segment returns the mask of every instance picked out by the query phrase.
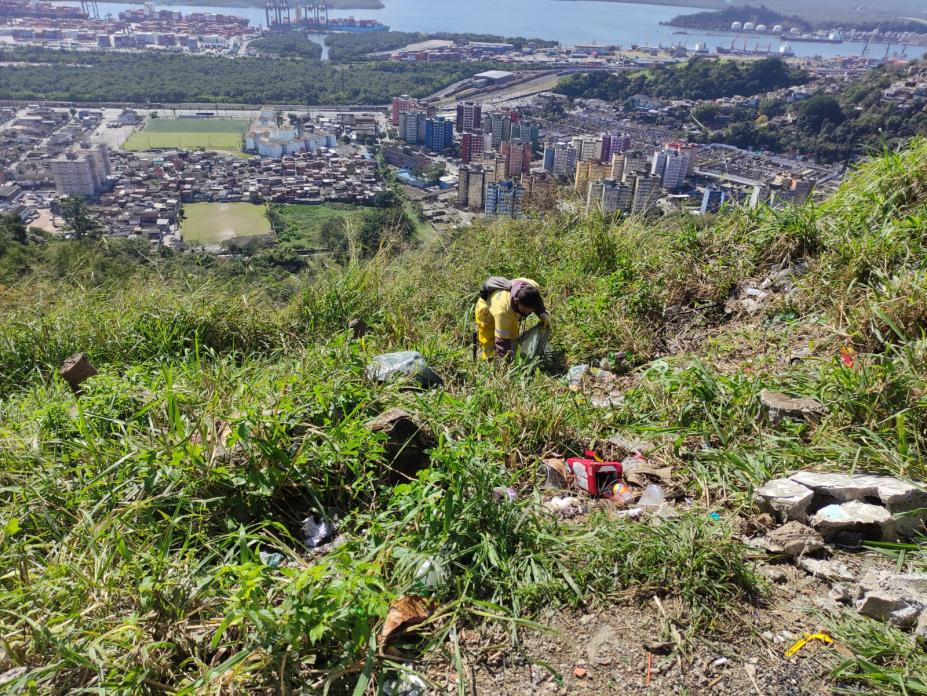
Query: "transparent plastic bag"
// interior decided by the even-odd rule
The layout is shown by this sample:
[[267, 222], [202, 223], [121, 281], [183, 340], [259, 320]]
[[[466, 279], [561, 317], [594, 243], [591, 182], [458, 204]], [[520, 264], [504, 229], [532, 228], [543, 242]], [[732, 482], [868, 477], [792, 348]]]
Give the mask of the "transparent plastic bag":
[[366, 371], [368, 377], [380, 382], [385, 382], [395, 379], [407, 379], [412, 380], [424, 387], [443, 386], [443, 379], [429, 367], [424, 357], [416, 351], [404, 351], [393, 353], [383, 354], [375, 356]]

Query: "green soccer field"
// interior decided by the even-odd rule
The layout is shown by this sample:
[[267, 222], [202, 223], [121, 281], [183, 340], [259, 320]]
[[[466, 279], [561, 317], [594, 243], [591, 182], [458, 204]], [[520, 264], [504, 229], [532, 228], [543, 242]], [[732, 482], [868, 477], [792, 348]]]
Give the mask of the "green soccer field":
[[183, 149], [192, 149], [201, 148], [209, 150], [221, 150], [241, 152], [243, 136], [251, 123], [244, 119], [162, 119], [150, 119], [142, 130], [132, 134], [123, 146], [124, 150]]
[[183, 242], [192, 246], [215, 246], [232, 239], [272, 235], [272, 229], [264, 206], [250, 203], [193, 203], [184, 205], [184, 219], [181, 225]]

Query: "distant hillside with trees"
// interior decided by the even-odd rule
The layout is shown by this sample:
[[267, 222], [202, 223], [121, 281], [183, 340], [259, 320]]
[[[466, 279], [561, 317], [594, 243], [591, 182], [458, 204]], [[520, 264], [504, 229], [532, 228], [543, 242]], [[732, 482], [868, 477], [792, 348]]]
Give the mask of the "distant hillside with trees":
[[37, 48], [0, 50], [0, 62], [5, 63], [0, 76], [0, 98], [23, 100], [34, 99], [91, 102], [120, 101], [139, 103], [295, 103], [311, 105], [322, 104], [386, 104], [396, 93], [422, 97], [481, 71], [497, 67], [496, 63], [428, 62], [410, 64], [384, 61], [350, 65], [333, 65], [329, 62], [303, 59], [282, 60], [271, 58], [234, 58], [151, 53], [123, 53], [71, 52]]
[[788, 16], [770, 9], [765, 6], [740, 5], [727, 7], [716, 11], [707, 11], [677, 16], [665, 23], [670, 26], [706, 30], [729, 30], [733, 22], [764, 24], [771, 28], [778, 23], [788, 28], [795, 27], [805, 31], [809, 30], [813, 27], [808, 21], [796, 16]]
[[595, 98], [613, 102], [622, 102], [636, 94], [644, 94], [651, 97], [679, 99], [713, 99], [738, 95], [749, 96], [807, 82], [807, 74], [775, 57], [746, 63], [706, 58], [695, 58], [681, 65], [656, 68], [631, 76], [598, 72], [576, 74], [562, 79], [554, 91], [572, 98]]
[[909, 67], [881, 66], [866, 73], [859, 79], [845, 86], [837, 94], [817, 94], [808, 99], [790, 104], [782, 99], [761, 100], [757, 109], [741, 109], [724, 119], [718, 118], [715, 105], [700, 106], [693, 115], [710, 130], [702, 136], [704, 141], [725, 143], [746, 148], [757, 148], [812, 157], [822, 163], [848, 162], [881, 150], [902, 145], [912, 137], [927, 134], [927, 98], [921, 96], [903, 105], [883, 99], [883, 90], [903, 76]]

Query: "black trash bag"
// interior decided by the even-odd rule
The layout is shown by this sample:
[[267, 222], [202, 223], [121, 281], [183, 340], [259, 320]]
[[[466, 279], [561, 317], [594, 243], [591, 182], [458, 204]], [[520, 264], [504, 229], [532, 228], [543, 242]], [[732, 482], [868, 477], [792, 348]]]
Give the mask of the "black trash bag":
[[404, 351], [375, 356], [372, 363], [367, 366], [366, 373], [369, 378], [381, 382], [385, 382], [395, 379], [410, 379], [424, 387], [443, 386], [443, 379], [429, 367], [424, 357], [416, 351]]
[[335, 530], [334, 526], [324, 519], [317, 522], [315, 516], [311, 515], [302, 521], [301, 529], [303, 537], [303, 541], [307, 548], [311, 550], [316, 549], [333, 539], [335, 535]]

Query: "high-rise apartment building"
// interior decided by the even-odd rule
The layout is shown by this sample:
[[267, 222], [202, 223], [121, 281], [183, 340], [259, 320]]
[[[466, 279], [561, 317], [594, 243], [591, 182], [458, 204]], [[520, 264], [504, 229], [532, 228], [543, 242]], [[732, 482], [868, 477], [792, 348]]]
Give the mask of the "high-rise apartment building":
[[651, 211], [659, 197], [661, 189], [661, 180], [659, 176], [643, 176], [639, 175], [635, 177], [634, 186], [634, 192], [631, 210], [633, 214], [646, 214]]
[[453, 123], [447, 119], [438, 117], [440, 118], [430, 118], [425, 120], [425, 130], [424, 145], [430, 150], [434, 152], [443, 152], [453, 146]]
[[544, 155], [544, 170], [557, 176], [573, 176], [575, 170], [577, 159], [577, 154], [575, 149], [571, 144], [563, 142], [556, 143], [548, 143], [545, 148]]
[[523, 216], [524, 190], [520, 183], [509, 180], [504, 180], [491, 183], [486, 186], [486, 191], [484, 209], [486, 215], [492, 216], [518, 218]]
[[532, 159], [532, 149], [530, 143], [524, 143], [518, 140], [501, 143], [500, 150], [500, 156], [505, 162], [505, 178], [517, 177], [525, 173], [529, 173]]
[[603, 179], [610, 175], [611, 169], [610, 165], [600, 163], [596, 161], [585, 161], [577, 163], [574, 178], [574, 190], [581, 192], [586, 191], [588, 186], [589, 182]]
[[671, 191], [676, 191], [682, 187], [688, 175], [690, 157], [687, 151], [665, 148], [654, 153], [650, 175], [660, 177], [663, 187]]
[[726, 199], [726, 193], [721, 189], [714, 186], [706, 186], [704, 191], [700, 208], [701, 215], [718, 212]]
[[602, 142], [601, 138], [585, 136], [577, 136], [572, 139], [572, 146], [576, 149], [578, 160], [582, 162], [591, 161], [600, 161], [602, 154]]
[[603, 133], [601, 137], [602, 144], [601, 147], [601, 162], [611, 162], [614, 154], [619, 153], [623, 153], [631, 148], [631, 137], [626, 133], [617, 134]]
[[399, 114], [398, 127], [398, 137], [410, 144], [419, 144], [424, 141], [427, 117], [426, 113], [421, 111], [404, 111]]
[[398, 127], [400, 124], [400, 114], [405, 111], [416, 111], [420, 110], [420, 104], [418, 100], [407, 95], [401, 95], [392, 99], [391, 110], [391, 124]]
[[456, 117], [455, 128], [458, 133], [479, 130], [482, 128], [482, 105], [478, 103], [468, 102], [462, 102], [457, 104], [456, 109]]
[[101, 144], [94, 147], [81, 147], [80, 149], [68, 152], [50, 161], [50, 170], [54, 179], [57, 193], [64, 195], [71, 195], [94, 196], [105, 188], [107, 176], [112, 172], [107, 147]]

